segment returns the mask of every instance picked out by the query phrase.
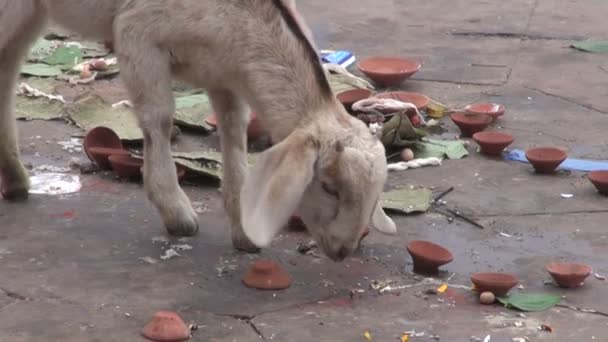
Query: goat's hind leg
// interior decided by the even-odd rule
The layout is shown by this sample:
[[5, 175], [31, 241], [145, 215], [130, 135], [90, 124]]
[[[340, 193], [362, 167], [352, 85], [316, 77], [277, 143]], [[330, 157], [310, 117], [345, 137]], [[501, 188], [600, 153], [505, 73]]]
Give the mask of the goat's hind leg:
[[13, 112], [14, 108], [13, 99], [15, 95], [15, 84], [17, 80], [21, 64], [32, 42], [39, 34], [44, 24], [45, 18], [45, 10], [37, 0], [0, 0], [0, 147], [0, 194], [5, 198], [11, 200], [21, 200], [27, 198], [29, 189], [29, 178], [28, 173], [21, 162], [17, 139], [17, 130]]
[[124, 17], [116, 26], [116, 46], [121, 67], [121, 76], [129, 93], [140, 126], [144, 134], [144, 186], [148, 197], [159, 211], [169, 234], [177, 236], [194, 236], [198, 231], [198, 216], [192, 207], [190, 200], [178, 184], [176, 167], [172, 157], [170, 141], [175, 105], [171, 86], [172, 82], [169, 53], [145, 38], [137, 25], [139, 17], [133, 18]]

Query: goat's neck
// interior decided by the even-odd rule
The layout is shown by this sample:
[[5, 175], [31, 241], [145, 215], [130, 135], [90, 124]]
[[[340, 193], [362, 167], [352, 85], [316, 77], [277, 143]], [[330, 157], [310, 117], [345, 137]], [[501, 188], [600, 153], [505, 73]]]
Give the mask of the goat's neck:
[[282, 140], [299, 126], [307, 125], [317, 120], [322, 120], [323, 113], [328, 114], [336, 103], [333, 94], [325, 94], [315, 75], [315, 65], [301, 53], [300, 49], [286, 46], [279, 50], [271, 51], [265, 54], [264, 58], [259, 58], [248, 65], [245, 92], [247, 100], [262, 122], [270, 135], [273, 142], [278, 142]]

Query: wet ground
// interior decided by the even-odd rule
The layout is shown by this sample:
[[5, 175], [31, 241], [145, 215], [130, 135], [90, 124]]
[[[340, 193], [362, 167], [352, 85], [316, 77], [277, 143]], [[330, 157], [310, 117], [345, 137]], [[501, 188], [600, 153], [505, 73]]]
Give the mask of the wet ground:
[[[532, 341], [603, 341], [608, 330], [608, 317], [560, 307], [525, 315], [495, 306], [480, 306], [469, 288], [471, 271], [507, 271], [520, 277], [523, 292], [548, 292], [563, 295], [562, 304], [607, 311], [608, 282], [591, 277], [581, 289], [566, 291], [548, 285], [544, 265], [553, 259], [590, 263], [598, 274], [608, 274], [608, 233], [604, 226], [608, 216], [608, 198], [598, 195], [583, 173], [563, 173], [553, 176], [536, 176], [529, 165], [481, 157], [472, 143], [467, 159], [444, 162], [443, 166], [391, 173], [389, 185], [418, 184], [432, 187], [438, 192], [454, 186], [455, 190], [444, 198], [447, 207], [478, 221], [485, 230], [457, 218], [453, 220], [434, 210], [422, 215], [398, 217], [399, 237], [388, 237], [372, 232], [358, 254], [342, 263], [296, 252], [297, 243], [310, 239], [305, 233], [285, 232], [260, 255], [243, 255], [232, 250], [218, 188], [186, 185], [185, 189], [199, 209], [202, 228], [198, 237], [176, 241], [169, 240], [153, 207], [146, 200], [140, 185], [116, 181], [110, 174], [82, 175], [83, 191], [68, 196], [34, 196], [25, 204], [0, 203], [0, 315], [0, 341], [140, 341], [139, 331], [157, 309], [177, 310], [188, 323], [198, 324], [193, 341], [363, 341], [367, 329], [374, 341], [397, 341], [404, 331], [416, 331], [409, 341], [468, 341], [474, 336], [500, 342], [526, 336]], [[348, 49], [360, 56], [376, 54], [402, 54], [423, 59], [423, 70], [402, 86], [455, 106], [489, 100], [505, 104], [508, 112], [495, 126], [515, 135], [514, 149], [550, 143], [567, 148], [573, 157], [607, 160], [605, 124], [608, 113], [608, 64], [605, 55], [584, 53], [568, 48], [573, 38], [605, 38], [604, 19], [608, 3], [596, 0], [574, 1], [518, 0], [500, 3], [488, 1], [309, 1], [298, 5], [315, 31], [319, 47]], [[33, 166], [48, 164], [64, 167], [75, 157], [85, 162], [84, 154], [64, 151], [57, 143], [78, 130], [61, 122], [19, 122], [23, 159]], [[429, 239], [452, 249], [456, 258], [433, 283], [411, 273], [411, 260], [403, 246], [411, 239]], [[261, 292], [245, 288], [239, 280], [252, 261], [263, 256], [278, 260], [293, 275], [294, 285], [286, 291]], [[205, 146], [217, 146], [217, 136], [202, 138], [183, 134], [174, 149], [189, 150]], [[94, 86], [101, 95], [118, 101], [125, 97], [119, 84], [103, 81]], [[390, 280], [407, 288], [381, 294], [369, 287], [372, 282]], [[192, 246], [177, 257], [162, 261], [160, 257], [171, 244]], [[444, 295], [424, 295], [449, 278], [450, 288]], [[445, 119], [446, 137], [456, 137], [457, 129]], [[61, 93], [74, 95], [83, 90], [65, 88]], [[543, 323], [553, 327], [553, 333], [538, 330]], [[561, 193], [574, 194], [572, 198], [562, 198]]]

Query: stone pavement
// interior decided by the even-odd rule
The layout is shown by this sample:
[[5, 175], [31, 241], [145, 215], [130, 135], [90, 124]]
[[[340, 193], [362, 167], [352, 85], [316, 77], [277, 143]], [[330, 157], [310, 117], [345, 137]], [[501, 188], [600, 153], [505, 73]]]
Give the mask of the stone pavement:
[[[457, 285], [468, 286], [471, 271], [507, 271], [519, 276], [526, 291], [545, 291], [565, 296], [563, 303], [607, 312], [608, 282], [591, 277], [583, 288], [568, 292], [546, 285], [545, 262], [560, 259], [590, 263], [598, 274], [608, 274], [608, 236], [604, 220], [608, 220], [608, 198], [599, 196], [581, 172], [546, 177], [534, 175], [529, 165], [488, 159], [477, 154], [473, 143], [466, 159], [444, 162], [444, 166], [391, 173], [389, 187], [407, 184], [429, 185], [440, 191], [453, 186], [456, 190], [445, 198], [449, 207], [478, 219], [487, 229], [482, 230], [456, 218], [453, 222], [437, 212], [397, 218], [399, 237], [388, 237], [372, 232], [359, 253], [342, 263], [297, 253], [296, 245], [309, 239], [305, 233], [285, 232], [260, 256], [233, 252], [217, 188], [186, 185], [186, 191], [193, 200], [204, 204], [200, 217], [203, 226], [198, 237], [169, 242], [155, 210], [146, 200], [140, 185], [118, 182], [110, 175], [82, 175], [83, 190], [75, 195], [56, 197], [33, 196], [26, 204], [0, 203], [0, 341], [140, 341], [139, 332], [156, 309], [178, 310], [185, 320], [200, 325], [192, 341], [365, 341], [364, 332], [368, 329], [374, 341], [398, 341], [403, 331], [425, 332], [409, 341], [469, 341], [472, 336], [503, 342], [526, 336], [532, 341], [603, 341], [608, 331], [608, 318], [561, 307], [520, 317], [515, 311], [477, 305], [473, 294]], [[457, 106], [489, 100], [506, 104], [507, 114], [497, 125], [515, 135], [514, 149], [549, 143], [567, 148], [574, 157], [607, 159], [605, 125], [608, 115], [608, 61], [605, 55], [584, 53], [568, 48], [573, 38], [607, 39], [604, 20], [608, 2], [599, 0], [567, 1], [515, 0], [506, 2], [478, 1], [307, 0], [298, 5], [312, 27], [320, 47], [352, 50], [360, 57], [376, 54], [398, 54], [422, 58], [424, 69], [401, 88], [424, 93], [442, 102]], [[76, 130], [59, 122], [19, 122], [23, 158], [30, 164], [67, 166], [73, 156], [52, 142], [65, 140]], [[450, 278], [451, 289], [442, 296], [424, 295], [425, 291], [436, 287], [411, 273], [411, 260], [403, 246], [411, 239], [430, 239], [451, 249], [456, 257], [437, 282]], [[240, 278], [250, 263], [261, 256], [279, 260], [295, 279], [292, 288], [278, 292], [260, 292], [243, 287]], [[370, 289], [370, 282], [388, 280], [409, 288], [381, 295]], [[107, 96], [122, 99], [120, 84], [103, 81], [94, 86]], [[170, 244], [189, 244], [193, 249], [180, 251], [181, 256], [164, 261], [159, 258]], [[201, 140], [185, 135], [175, 149], [201, 147]], [[457, 129], [446, 118], [447, 137], [457, 137]], [[217, 136], [204, 139], [203, 146], [217, 146]], [[554, 334], [537, 330], [540, 324], [553, 326]], [[573, 193], [573, 199], [561, 198], [560, 193]], [[351, 297], [352, 289], [366, 290]]]

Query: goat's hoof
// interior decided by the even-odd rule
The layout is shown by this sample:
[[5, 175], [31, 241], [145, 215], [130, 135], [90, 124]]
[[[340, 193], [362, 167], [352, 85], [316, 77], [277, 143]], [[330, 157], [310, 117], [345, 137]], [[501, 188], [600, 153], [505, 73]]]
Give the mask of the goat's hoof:
[[190, 206], [186, 206], [181, 210], [179, 210], [180, 214], [171, 215], [171, 218], [164, 221], [167, 230], [170, 235], [178, 237], [189, 237], [194, 236], [198, 233], [199, 227], [198, 220], [198, 216], [194, 210]]
[[13, 201], [18, 202], [27, 200], [29, 195], [29, 192], [27, 188], [14, 188], [6, 189], [3, 187], [0, 191], [1, 197], [9, 201]]
[[28, 199], [29, 193], [29, 179], [26, 172], [24, 168], [22, 171], [18, 173], [15, 177], [10, 177], [10, 178], [6, 175], [0, 175], [0, 193], [1, 197], [7, 200], [12, 201], [24, 201]]
[[190, 237], [195, 236], [198, 232], [199, 228], [197, 220], [192, 221], [188, 220], [179, 221], [168, 224], [165, 224], [168, 233], [173, 236], [178, 237]]
[[261, 249], [255, 245], [243, 234], [233, 234], [232, 237], [232, 241], [233, 247], [237, 250], [248, 253], [258, 253]]

